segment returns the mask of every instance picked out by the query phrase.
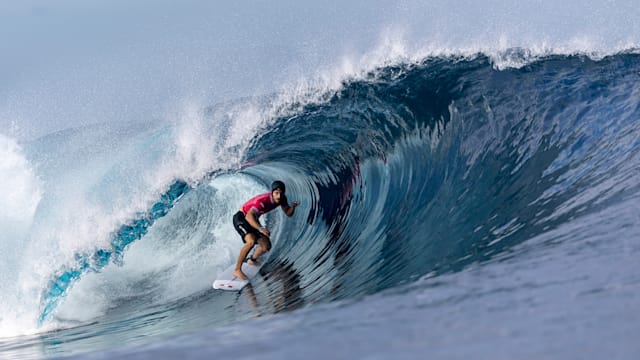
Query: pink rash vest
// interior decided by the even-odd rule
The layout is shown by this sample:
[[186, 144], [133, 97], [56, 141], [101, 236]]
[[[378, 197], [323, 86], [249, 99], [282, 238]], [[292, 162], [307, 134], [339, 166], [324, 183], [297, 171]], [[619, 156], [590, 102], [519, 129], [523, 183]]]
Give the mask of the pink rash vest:
[[[241, 209], [245, 216], [247, 215], [249, 211], [253, 209], [257, 214], [256, 218], [276, 208], [278, 204], [273, 203], [271, 199], [271, 193], [264, 193], [266, 194], [261, 194], [254, 197], [249, 200], [243, 205]], [[283, 194], [281, 198], [280, 206], [284, 209], [288, 204], [286, 196]]]

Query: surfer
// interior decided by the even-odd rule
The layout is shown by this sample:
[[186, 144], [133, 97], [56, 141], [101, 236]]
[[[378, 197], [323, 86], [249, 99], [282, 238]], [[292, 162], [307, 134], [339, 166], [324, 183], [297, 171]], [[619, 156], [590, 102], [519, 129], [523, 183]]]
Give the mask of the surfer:
[[288, 217], [292, 216], [299, 202], [295, 201], [289, 204], [285, 193], [286, 188], [284, 183], [278, 180], [273, 182], [271, 186], [271, 192], [255, 196], [246, 202], [242, 207], [233, 217], [233, 223], [234, 227], [241, 237], [244, 245], [240, 252], [233, 275], [244, 280], [248, 279], [246, 275], [242, 272], [242, 264], [245, 259], [252, 248], [257, 244], [259, 245], [254, 252], [254, 254], [246, 261], [250, 265], [257, 265], [258, 258], [264, 253], [270, 250], [271, 246], [270, 235], [270, 231], [259, 223], [259, 217], [279, 206]]

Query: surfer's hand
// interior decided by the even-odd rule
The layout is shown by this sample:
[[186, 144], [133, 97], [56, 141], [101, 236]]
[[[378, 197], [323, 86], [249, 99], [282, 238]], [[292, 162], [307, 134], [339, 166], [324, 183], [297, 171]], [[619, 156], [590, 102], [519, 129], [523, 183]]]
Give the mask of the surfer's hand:
[[288, 217], [289, 217], [293, 216], [295, 209], [300, 203], [297, 201], [295, 201], [291, 203], [285, 208], [287, 209], [283, 208], [283, 210]]
[[270, 236], [270, 231], [265, 227], [260, 227], [259, 231], [263, 234], [267, 236]]

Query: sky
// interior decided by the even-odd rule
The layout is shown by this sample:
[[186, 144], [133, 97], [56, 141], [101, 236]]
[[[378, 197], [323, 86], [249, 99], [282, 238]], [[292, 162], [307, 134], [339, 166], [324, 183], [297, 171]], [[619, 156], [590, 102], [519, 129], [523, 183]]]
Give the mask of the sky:
[[141, 122], [167, 120], [183, 102], [195, 102], [207, 106], [233, 99], [271, 93], [291, 83], [329, 71], [348, 72], [364, 63], [367, 57], [380, 57], [380, 52], [406, 52], [410, 57], [418, 53], [499, 50], [515, 47], [554, 52], [591, 51], [606, 53], [640, 46], [640, 8], [634, 1], [561, 1], [539, 0], [526, 2], [500, 1], [363, 1], [221, 1], [199, 0], [172, 1], [130, 0], [26, 0], [21, 2], [0, 0], [0, 126], [2, 134], [23, 142], [65, 128], [105, 122]]

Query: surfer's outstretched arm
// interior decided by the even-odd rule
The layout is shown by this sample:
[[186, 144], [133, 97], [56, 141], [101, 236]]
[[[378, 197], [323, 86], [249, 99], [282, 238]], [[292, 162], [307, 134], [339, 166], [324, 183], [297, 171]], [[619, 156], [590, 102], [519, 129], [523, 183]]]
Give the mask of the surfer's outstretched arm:
[[283, 210], [288, 217], [290, 217], [294, 215], [295, 209], [299, 204], [299, 202], [298, 201], [294, 201], [288, 206], [284, 209]]

